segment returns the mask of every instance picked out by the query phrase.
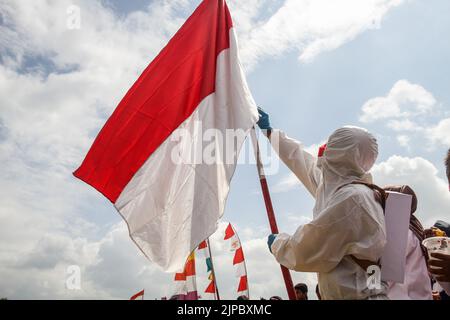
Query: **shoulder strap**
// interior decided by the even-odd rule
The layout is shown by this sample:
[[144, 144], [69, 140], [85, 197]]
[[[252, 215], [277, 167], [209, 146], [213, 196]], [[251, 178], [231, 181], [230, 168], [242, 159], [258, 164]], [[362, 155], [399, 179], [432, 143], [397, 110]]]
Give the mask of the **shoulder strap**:
[[373, 190], [376, 201], [382, 206], [383, 212], [384, 212], [386, 205], [386, 201], [387, 195], [384, 189], [374, 184], [367, 183], [362, 181], [354, 181], [350, 183], [341, 186], [336, 190], [339, 190], [346, 186], [353, 184], [364, 185]]
[[[387, 195], [384, 189], [374, 184], [367, 183], [362, 181], [354, 181], [350, 183], [342, 186], [337, 190], [339, 190], [344, 187], [351, 184], [364, 185], [373, 190], [376, 201], [380, 204], [382, 208], [384, 213], [386, 205], [386, 201]], [[368, 260], [359, 259], [354, 256], [355, 255], [350, 255], [351, 259], [359, 266], [365, 271], [367, 271], [368, 267], [372, 265], [376, 265], [380, 267], [381, 267], [381, 265], [380, 261], [375, 262]]]
[[355, 255], [350, 255], [351, 259], [360, 267], [365, 271], [367, 271], [370, 266], [375, 265], [376, 265], [381, 268], [381, 266], [380, 261], [375, 262], [368, 260], [359, 259], [354, 256]]
[[375, 199], [379, 202], [383, 209], [383, 213], [384, 212], [386, 205], [386, 201], [387, 195], [384, 189], [374, 184], [372, 184], [360, 181], [354, 181], [350, 184], [355, 184], [364, 185], [368, 187], [374, 191]]

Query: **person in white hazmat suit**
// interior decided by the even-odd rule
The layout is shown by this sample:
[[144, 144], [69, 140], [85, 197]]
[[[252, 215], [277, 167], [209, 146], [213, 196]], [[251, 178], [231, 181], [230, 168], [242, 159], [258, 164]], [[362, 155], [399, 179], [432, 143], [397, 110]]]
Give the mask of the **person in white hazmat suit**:
[[[260, 117], [258, 125], [267, 135], [282, 160], [303, 184], [316, 201], [312, 221], [299, 227], [293, 236], [283, 233], [269, 236], [268, 245], [273, 255], [279, 263], [292, 270], [306, 272], [317, 272], [320, 292], [322, 299], [387, 299], [387, 284], [382, 282], [378, 266], [386, 241], [386, 232], [383, 207], [376, 199], [374, 191], [371, 187], [372, 178], [368, 172], [375, 162], [378, 154], [377, 140], [366, 130], [356, 127], [344, 127], [336, 130], [329, 138], [323, 155], [317, 158], [305, 151], [301, 143], [286, 136], [282, 131], [270, 128], [269, 115], [259, 108]], [[363, 182], [368, 184], [353, 184]]]

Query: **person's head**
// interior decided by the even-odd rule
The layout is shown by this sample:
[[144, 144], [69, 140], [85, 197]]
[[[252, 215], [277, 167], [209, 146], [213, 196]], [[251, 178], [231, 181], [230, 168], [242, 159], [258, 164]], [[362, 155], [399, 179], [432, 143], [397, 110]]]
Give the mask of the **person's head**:
[[308, 294], [308, 289], [307, 285], [303, 283], [298, 283], [300, 284], [295, 285], [295, 289], [296, 295], [297, 300], [308, 300], [308, 297], [307, 292]]
[[450, 148], [447, 153], [446, 160], [445, 158], [446, 173], [449, 185], [449, 191], [450, 189]]
[[412, 214], [413, 214], [417, 211], [418, 200], [416, 195], [412, 188], [407, 185], [397, 185], [395, 186], [388, 186], [384, 187], [385, 192], [386, 191], [391, 191], [400, 193], [410, 195], [412, 196], [411, 213]]
[[269, 300], [284, 300], [280, 297], [278, 296], [272, 296], [272, 298], [271, 296]]
[[237, 299], [238, 300], [249, 300], [249, 298], [245, 295], [240, 295], [242, 296], [238, 296]]
[[346, 126], [336, 130], [329, 138], [325, 149], [321, 158], [321, 166], [326, 168], [342, 178], [352, 177], [357, 178], [363, 177], [373, 166], [378, 156], [378, 146], [377, 141], [374, 136], [365, 129], [351, 126]]
[[435, 228], [437, 228], [446, 233], [447, 237], [448, 236], [450, 235], [450, 224], [447, 222], [440, 220], [438, 220], [434, 225]]

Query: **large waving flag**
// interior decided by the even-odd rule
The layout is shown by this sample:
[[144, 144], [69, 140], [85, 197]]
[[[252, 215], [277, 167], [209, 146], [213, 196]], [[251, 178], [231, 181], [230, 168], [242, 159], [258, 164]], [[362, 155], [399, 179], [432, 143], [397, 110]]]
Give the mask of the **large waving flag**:
[[[146, 256], [167, 271], [174, 272], [182, 270], [186, 257], [205, 239], [217, 230], [217, 221], [222, 216], [232, 177], [243, 140], [239, 140], [226, 152], [215, 152], [217, 159], [214, 163], [181, 161], [174, 159], [181, 154], [192, 154], [211, 145], [211, 138], [205, 140], [198, 132], [199, 125], [203, 132], [213, 129], [213, 143], [220, 146], [219, 137], [226, 137], [230, 129], [247, 134], [258, 118], [256, 106], [247, 85], [239, 60], [237, 42], [230, 14], [224, 0], [204, 0], [168, 44], [147, 68], [122, 100], [97, 137], [81, 166], [73, 175], [94, 187], [111, 201], [127, 223], [130, 236]], [[180, 131], [187, 133], [193, 139], [180, 141]]]

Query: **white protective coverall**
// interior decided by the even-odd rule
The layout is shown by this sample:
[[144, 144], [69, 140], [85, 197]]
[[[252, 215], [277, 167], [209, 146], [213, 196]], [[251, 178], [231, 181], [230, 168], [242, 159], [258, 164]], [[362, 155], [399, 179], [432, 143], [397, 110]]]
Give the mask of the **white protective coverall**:
[[323, 156], [318, 159], [305, 151], [301, 143], [290, 138], [278, 130], [272, 130], [271, 143], [281, 159], [299, 179], [316, 200], [313, 212], [313, 219], [310, 223], [300, 226], [293, 236], [282, 233], [277, 236], [271, 247], [273, 255], [279, 263], [294, 271], [317, 272], [320, 291], [323, 299], [386, 299], [387, 284], [381, 283], [379, 287], [369, 289], [367, 285], [368, 273], [349, 256], [352, 255], [359, 259], [377, 262], [381, 257], [386, 241], [386, 233], [383, 209], [375, 199], [373, 190], [366, 186], [349, 184], [354, 181], [362, 181], [371, 183], [372, 179], [368, 172], [374, 164], [378, 154], [378, 146], [375, 138], [364, 129], [355, 127], [344, 127], [337, 130], [330, 136]]

